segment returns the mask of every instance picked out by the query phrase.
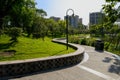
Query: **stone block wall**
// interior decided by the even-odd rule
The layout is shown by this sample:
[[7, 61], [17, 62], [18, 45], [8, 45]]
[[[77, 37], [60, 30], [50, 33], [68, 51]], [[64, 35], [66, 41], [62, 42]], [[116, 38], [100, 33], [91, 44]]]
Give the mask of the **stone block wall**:
[[[32, 59], [26, 60], [14, 61], [0, 62], [0, 77], [11, 76], [26, 74], [36, 72], [38, 72], [51, 69], [63, 67], [74, 65], [81, 62], [83, 58], [84, 51], [79, 51], [77, 47], [76, 46], [77, 51], [73, 53], [65, 55], [58, 56], [54, 56], [46, 58], [42, 58]], [[57, 42], [56, 40], [55, 42]], [[71, 44], [70, 46], [72, 46]]]

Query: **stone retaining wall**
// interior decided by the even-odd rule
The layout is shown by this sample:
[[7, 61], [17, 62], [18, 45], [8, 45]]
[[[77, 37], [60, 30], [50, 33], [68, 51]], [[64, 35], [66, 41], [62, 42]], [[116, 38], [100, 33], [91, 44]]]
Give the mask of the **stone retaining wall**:
[[[71, 46], [77, 49], [74, 53], [72, 53], [64, 55], [58, 56], [54, 56], [46, 58], [40, 58], [32, 59], [22, 60], [10, 61], [0, 62], [0, 77], [9, 76], [19, 75], [24, 74], [36, 72], [39, 72], [45, 70], [57, 68], [62, 67], [74, 65], [78, 63], [80, 63], [83, 58], [84, 49], [75, 45], [76, 44], [69, 44], [69, 46]], [[54, 38], [53, 42], [57, 42], [59, 43], [66, 44], [63, 42], [58, 41], [60, 40], [55, 39]]]

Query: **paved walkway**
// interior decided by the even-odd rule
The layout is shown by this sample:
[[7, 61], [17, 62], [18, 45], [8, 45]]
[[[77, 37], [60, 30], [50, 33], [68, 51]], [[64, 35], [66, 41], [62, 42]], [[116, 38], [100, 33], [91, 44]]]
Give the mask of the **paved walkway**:
[[85, 46], [81, 46], [85, 48], [85, 57], [82, 63], [79, 64], [74, 66], [62, 69], [48, 71], [41, 73], [32, 74], [17, 78], [8, 78], [0, 79], [1, 80], [9, 80], [7, 79], [12, 80], [120, 80], [120, 65], [117, 64], [115, 55], [111, 54], [112, 53], [106, 52], [107, 51], [101, 52], [95, 51], [93, 47]]

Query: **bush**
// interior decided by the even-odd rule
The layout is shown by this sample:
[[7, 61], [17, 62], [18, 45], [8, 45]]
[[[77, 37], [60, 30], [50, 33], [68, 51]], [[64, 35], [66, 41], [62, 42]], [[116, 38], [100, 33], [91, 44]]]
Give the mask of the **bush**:
[[87, 41], [86, 38], [82, 38], [84, 39], [81, 39], [81, 45], [87, 45]]
[[7, 30], [9, 30], [8, 33], [8, 34], [11, 38], [11, 40], [16, 41], [17, 41], [17, 38], [21, 35], [22, 31], [22, 29], [17, 27], [13, 27], [9, 29]]
[[80, 42], [80, 38], [72, 36], [70, 38], [69, 36], [69, 41], [70, 43], [74, 43], [79, 44]]
[[95, 38], [81, 38], [74, 36], [70, 36], [69, 38], [69, 42], [79, 44], [84, 45], [93, 46], [94, 48], [95, 44]]
[[87, 38], [87, 45], [89, 46], [93, 46], [94, 48], [95, 44], [95, 38]]
[[108, 50], [109, 49], [109, 45], [110, 43], [109, 42], [105, 42], [104, 47], [105, 50]]

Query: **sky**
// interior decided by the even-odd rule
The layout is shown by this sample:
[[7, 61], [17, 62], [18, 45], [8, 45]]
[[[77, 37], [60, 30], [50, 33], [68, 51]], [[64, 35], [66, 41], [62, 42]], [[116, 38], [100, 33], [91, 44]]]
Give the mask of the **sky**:
[[[68, 9], [70, 8], [74, 10], [74, 14], [80, 16], [78, 17], [83, 19], [83, 24], [88, 25], [89, 23], [89, 13], [96, 12], [97, 12], [101, 11], [103, 3], [104, 4], [105, 4], [105, 0], [35, 0], [37, 4], [36, 6], [37, 8], [45, 10], [47, 13], [47, 17], [53, 16], [57, 17], [61, 17], [59, 18], [64, 19], [64, 17], [66, 14], [67, 9]], [[70, 15], [71, 15], [72, 12], [67, 13]]]

